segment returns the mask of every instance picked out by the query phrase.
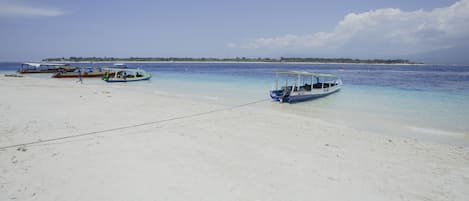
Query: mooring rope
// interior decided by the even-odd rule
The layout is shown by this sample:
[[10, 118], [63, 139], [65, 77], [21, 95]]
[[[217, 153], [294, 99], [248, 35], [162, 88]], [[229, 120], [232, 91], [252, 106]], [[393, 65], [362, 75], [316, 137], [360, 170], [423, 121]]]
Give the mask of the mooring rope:
[[165, 119], [149, 122], [142, 123], [119, 127], [108, 129], [79, 134], [59, 137], [55, 138], [51, 138], [43, 140], [40, 140], [29, 142], [17, 144], [0, 147], [0, 150], [9, 149], [9, 148], [26, 147], [32, 145], [45, 143], [80, 137], [87, 136], [95, 135], [103, 133], [131, 128], [139, 127], [149, 125], [162, 123], [172, 121], [183, 119], [206, 115], [218, 112], [244, 107], [250, 105], [255, 104], [269, 100], [268, 98], [242, 104], [208, 111], [192, 114], [186, 115]]

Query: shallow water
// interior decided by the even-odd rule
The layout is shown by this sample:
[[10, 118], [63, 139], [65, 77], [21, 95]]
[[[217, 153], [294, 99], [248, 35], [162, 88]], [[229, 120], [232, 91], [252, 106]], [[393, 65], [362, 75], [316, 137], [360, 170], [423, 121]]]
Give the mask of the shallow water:
[[[338, 123], [358, 129], [374, 131], [388, 135], [400, 135], [412, 138], [442, 142], [461, 145], [469, 145], [469, 66], [398, 65], [365, 65], [323, 64], [239, 63], [130, 63], [128, 67], [139, 67], [151, 72], [154, 76], [152, 80], [143, 82], [114, 84], [113, 86], [132, 90], [141, 90], [158, 95], [197, 99], [217, 104], [228, 105], [235, 105], [268, 98], [268, 92], [272, 86], [274, 76], [271, 71], [280, 69], [301, 70], [324, 73], [338, 74], [344, 80], [344, 85], [341, 91], [330, 96], [312, 101], [293, 104], [286, 104], [268, 103], [266, 107], [284, 112], [302, 115], [308, 118], [315, 118]], [[12, 73], [19, 67], [20, 63], [0, 63], [0, 71]], [[98, 79], [85, 79], [85, 84], [108, 84]], [[49, 79], [50, 75], [40, 74], [31, 76]], [[90, 66], [90, 64], [75, 64], [82, 66]], [[93, 64], [97, 66], [112, 64]]]

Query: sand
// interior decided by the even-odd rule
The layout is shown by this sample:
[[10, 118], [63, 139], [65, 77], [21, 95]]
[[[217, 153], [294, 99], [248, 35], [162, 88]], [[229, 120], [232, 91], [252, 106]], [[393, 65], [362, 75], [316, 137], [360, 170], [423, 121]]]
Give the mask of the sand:
[[[395, 136], [388, 136], [368, 130], [355, 128], [317, 118], [305, 118], [286, 109], [278, 110], [278, 103], [263, 101], [239, 107], [202, 101], [198, 99], [182, 99], [169, 95], [153, 94], [105, 85], [79, 84], [72, 81], [62, 81], [27, 77], [17, 78], [0, 76], [0, 147], [85, 134], [84, 136], [0, 149], [0, 200], [209, 200], [258, 201], [351, 200], [469, 200], [469, 148], [423, 141]], [[149, 122], [154, 123], [132, 127], [130, 126]], [[120, 127], [128, 128], [97, 132]]]

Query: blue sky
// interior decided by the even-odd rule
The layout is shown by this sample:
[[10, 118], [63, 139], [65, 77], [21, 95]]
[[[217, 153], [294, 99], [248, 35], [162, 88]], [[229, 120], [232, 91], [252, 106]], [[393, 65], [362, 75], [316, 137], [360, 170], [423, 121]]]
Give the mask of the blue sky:
[[385, 58], [413, 58], [430, 52], [466, 48], [465, 40], [469, 41], [469, 0], [456, 1], [452, 0], [365, 0], [343, 1], [336, 0], [324, 1], [315, 0], [303, 1], [277, 1], [251, 0], [225, 1], [217, 0], [181, 1], [175, 0], [169, 1], [71, 1], [49, 0], [42, 1], [24, 0], [0, 0], [0, 60], [7, 61], [39, 60], [48, 57], [90, 56], [127, 57], [133, 56], [176, 57], [270, 57], [291, 56], [324, 57]]

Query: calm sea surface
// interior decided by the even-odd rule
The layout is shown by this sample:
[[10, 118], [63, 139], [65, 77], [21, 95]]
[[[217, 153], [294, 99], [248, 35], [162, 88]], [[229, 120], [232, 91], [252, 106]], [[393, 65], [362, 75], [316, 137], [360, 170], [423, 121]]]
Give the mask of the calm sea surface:
[[[268, 107], [285, 112], [336, 122], [359, 129], [376, 131], [391, 135], [395, 134], [418, 139], [427, 139], [463, 145], [469, 145], [469, 66], [404, 65], [299, 64], [267, 63], [129, 63], [128, 67], [145, 69], [155, 75], [150, 82], [125, 83], [113, 85], [117, 87], [142, 90], [159, 95], [168, 95], [184, 98], [195, 98], [218, 104], [233, 105], [268, 98], [268, 92], [272, 87], [274, 76], [271, 71], [282, 69], [306, 71], [325, 73], [332, 73], [340, 76], [344, 82], [344, 86], [340, 92], [327, 97], [312, 101], [295, 104], [283, 104], [271, 103]], [[21, 63], [0, 63], [0, 72], [7, 73], [12, 73], [19, 67]], [[101, 84], [109, 84], [97, 79], [86, 79], [84, 83]], [[50, 75], [28, 75], [49, 80]], [[92, 65], [80, 63], [71, 65], [86, 66]], [[113, 64], [91, 64], [95, 66], [111, 65]]]

